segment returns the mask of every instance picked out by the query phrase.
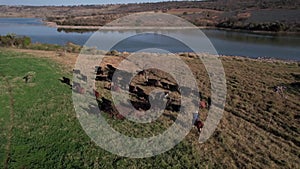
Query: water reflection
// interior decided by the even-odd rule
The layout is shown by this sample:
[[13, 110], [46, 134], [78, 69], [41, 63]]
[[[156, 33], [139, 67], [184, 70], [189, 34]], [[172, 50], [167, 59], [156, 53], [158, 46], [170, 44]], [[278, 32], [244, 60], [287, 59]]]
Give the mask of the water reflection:
[[[253, 58], [262, 57], [272, 57], [282, 59], [300, 60], [300, 36], [290, 35], [267, 35], [238, 32], [219, 30], [203, 30], [203, 31], [211, 41], [220, 55], [229, 55], [253, 57]], [[59, 29], [53, 27], [49, 27], [43, 24], [40, 19], [32, 18], [0, 18], [0, 34], [4, 35], [8, 33], [14, 33], [18, 35], [22, 35], [31, 37], [33, 42], [49, 43], [62, 45], [68, 42], [70, 42], [81, 45], [84, 45], [85, 43], [93, 33], [94, 30], [81, 30]], [[99, 37], [103, 42], [111, 40], [112, 38], [119, 39], [141, 33], [142, 32], [131, 30], [120, 30], [116, 31], [108, 30], [103, 30], [99, 33]], [[175, 45], [166, 41], [162, 41], [158, 38], [153, 37], [149, 34], [144, 36], [139, 36], [135, 45], [142, 45], [144, 46], [136, 46], [128, 45], [124, 51], [131, 51], [136, 49], [134, 48], [148, 47], [144, 45], [151, 41], [151, 43], [156, 43], [162, 45], [168, 45], [168, 49]], [[184, 36], [191, 39], [191, 41], [200, 37], [195, 37], [187, 31], [183, 32], [174, 30], [160, 30], [160, 31], [153, 32], [158, 34], [162, 32], [173, 37], [173, 35]], [[177, 48], [172, 51], [181, 52], [187, 52], [182, 48]], [[201, 46], [202, 44], [197, 44]]]

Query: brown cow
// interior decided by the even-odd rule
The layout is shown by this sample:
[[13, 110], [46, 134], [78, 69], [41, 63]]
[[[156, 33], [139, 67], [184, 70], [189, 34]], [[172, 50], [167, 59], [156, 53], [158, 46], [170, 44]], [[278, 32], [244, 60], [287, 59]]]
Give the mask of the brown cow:
[[198, 118], [194, 124], [197, 128], [199, 133], [203, 130], [202, 129], [204, 126], [203, 122], [201, 122]]

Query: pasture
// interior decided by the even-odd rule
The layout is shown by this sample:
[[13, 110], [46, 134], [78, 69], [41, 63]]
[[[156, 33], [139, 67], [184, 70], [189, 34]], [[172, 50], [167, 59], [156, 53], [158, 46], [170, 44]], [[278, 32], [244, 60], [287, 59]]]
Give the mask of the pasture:
[[[212, 137], [204, 144], [197, 143], [198, 133], [194, 130], [179, 144], [167, 152], [150, 158], [140, 159], [131, 159], [114, 155], [98, 147], [85, 133], [80, 125], [72, 104], [72, 91], [69, 86], [60, 82], [59, 78], [72, 76], [71, 62], [68, 67], [63, 60], [71, 61], [68, 57], [74, 56], [70, 54], [63, 56], [56, 56], [50, 51], [21, 51], [0, 48], [0, 168], [241, 168], [245, 167], [264, 168], [299, 168], [300, 134], [299, 76], [300, 68], [298, 63], [292, 62], [257, 60], [235, 57], [222, 57], [227, 79], [227, 101], [223, 119]], [[209, 84], [205, 70], [200, 62], [188, 57], [182, 58], [191, 67], [200, 83], [199, 88], [203, 91], [205, 96], [209, 96]], [[116, 127], [120, 127], [126, 134], [126, 123], [116, 123], [113, 118], [109, 120]], [[274, 91], [274, 87], [281, 85], [285, 86], [284, 97]], [[30, 72], [34, 72], [34, 77], [26, 83], [23, 77]], [[149, 134], [152, 130], [144, 130]], [[113, 59], [117, 56], [107, 56]]]

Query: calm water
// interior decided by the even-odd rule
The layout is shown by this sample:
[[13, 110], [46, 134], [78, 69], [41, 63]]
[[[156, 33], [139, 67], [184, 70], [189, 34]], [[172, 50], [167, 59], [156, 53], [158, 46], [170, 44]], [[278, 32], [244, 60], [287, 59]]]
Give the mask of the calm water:
[[[296, 60], [300, 62], [300, 36], [288, 35], [280, 35], [280, 36], [252, 34], [249, 33], [233, 32], [217, 30], [202, 30], [210, 40], [220, 55], [226, 55], [245, 56], [254, 58], [261, 57], [270, 57], [282, 59]], [[83, 46], [85, 43], [93, 33], [92, 32], [84, 33], [67, 33], [63, 31], [59, 32], [56, 28], [44, 26], [40, 19], [24, 18], [0, 18], [0, 34], [4, 35], [8, 33], [14, 33], [18, 35], [25, 35], [31, 37], [33, 42], [49, 43], [62, 45], [68, 42], [72, 42]], [[131, 52], [141, 48], [151, 46], [155, 47], [157, 46], [161, 47], [163, 46], [169, 49], [173, 52], [185, 52], [189, 50], [185, 48], [172, 48], [175, 44], [169, 42], [167, 38], [162, 39], [158, 36], [148, 34], [141, 36], [137, 36], [131, 40], [132, 44], [124, 44], [118, 47], [118, 50]], [[134, 31], [105, 31], [100, 32], [103, 42], [108, 41], [113, 38], [123, 39], [123, 38], [137, 33]], [[169, 32], [170, 36], [178, 32], [173, 32]], [[191, 35], [191, 39], [196, 38]], [[183, 36], [189, 36], [188, 34]]]

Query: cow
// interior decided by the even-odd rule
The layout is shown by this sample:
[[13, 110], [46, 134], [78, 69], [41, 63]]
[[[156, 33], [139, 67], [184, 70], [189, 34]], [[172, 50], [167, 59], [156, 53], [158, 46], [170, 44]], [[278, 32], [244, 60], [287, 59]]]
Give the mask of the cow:
[[169, 84], [169, 87], [170, 91], [176, 92], [180, 90], [178, 90], [178, 85], [176, 84]]
[[129, 92], [133, 93], [137, 93], [137, 90], [135, 86], [131, 85], [129, 85]]
[[162, 87], [167, 90], [169, 90], [169, 84], [165, 82], [161, 82]]
[[148, 96], [149, 97], [144, 91], [144, 90], [139, 87], [136, 87], [137, 91], [137, 93], [136, 93], [138, 97], [144, 99], [144, 100], [148, 100]]
[[107, 81], [108, 80], [106, 76], [98, 76], [100, 75], [96, 76], [95, 80], [98, 81]]
[[145, 82], [148, 82], [148, 76], [146, 71], [145, 70], [141, 70], [143, 71], [138, 72], [138, 75], [144, 78]]
[[203, 109], [207, 108], [207, 105], [205, 101], [203, 100], [201, 101], [200, 102], [200, 107]]
[[61, 81], [61, 82], [66, 84], [70, 86], [71, 86], [71, 80], [69, 78], [63, 77], [63, 79], [59, 81]]
[[203, 130], [202, 129], [204, 126], [203, 122], [200, 120], [198, 118], [194, 124], [197, 128], [199, 133]]
[[97, 66], [95, 67], [96, 71], [96, 75], [101, 75], [105, 72], [103, 72], [101, 67], [99, 66]]
[[93, 89], [94, 95], [96, 98], [97, 99], [99, 99], [100, 95], [101, 94], [97, 91]]
[[147, 82], [147, 85], [152, 86], [157, 86], [155, 85], [159, 82], [158, 81], [157, 79], [151, 79], [149, 78]]
[[108, 68], [110, 72], [115, 72], [116, 70], [116, 68], [109, 64], [108, 63], [107, 68]]

